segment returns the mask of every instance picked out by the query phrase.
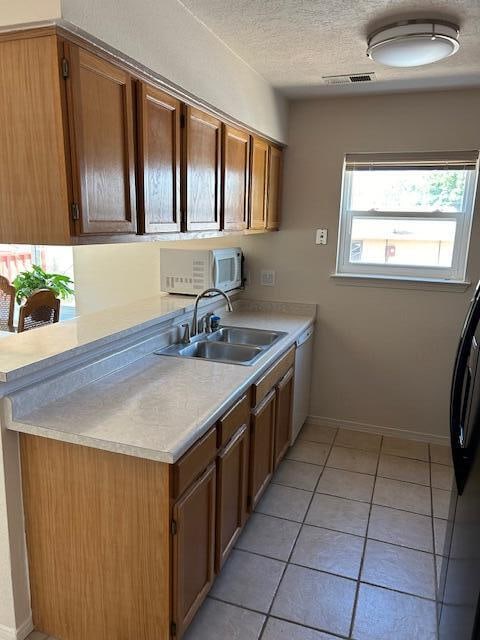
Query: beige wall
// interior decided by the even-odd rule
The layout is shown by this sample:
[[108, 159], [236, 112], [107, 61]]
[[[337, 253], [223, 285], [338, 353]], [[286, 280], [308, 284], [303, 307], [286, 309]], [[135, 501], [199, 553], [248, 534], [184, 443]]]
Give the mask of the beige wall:
[[[311, 414], [330, 418], [447, 436], [450, 375], [459, 332], [472, 291], [409, 290], [345, 285], [329, 277], [335, 267], [342, 160], [346, 152], [470, 149], [480, 147], [480, 90], [465, 91], [303, 101], [292, 104], [290, 116], [289, 145], [285, 170], [283, 232], [257, 240], [255, 267], [271, 267], [277, 269], [277, 285], [269, 289], [255, 285], [253, 292], [274, 298], [317, 302], [319, 315], [311, 405]], [[480, 276], [480, 220], [475, 218], [468, 270], [469, 278], [475, 283]], [[328, 246], [314, 245], [314, 228], [329, 228]]]
[[73, 248], [75, 287], [76, 291], [75, 300], [78, 314], [82, 315], [94, 312], [104, 308], [113, 307], [158, 294], [160, 289], [159, 250], [156, 243], [135, 243], [123, 245], [87, 246]]
[[0, 0], [0, 26], [8, 26], [26, 23], [37, 22], [61, 17], [61, 0]]
[[265, 80], [228, 48], [208, 29], [201, 23], [177, 0], [102, 0], [63, 0], [62, 11], [63, 18], [147, 66], [177, 85], [241, 121], [280, 141], [285, 141], [287, 122], [287, 107], [285, 99], [280, 97]]

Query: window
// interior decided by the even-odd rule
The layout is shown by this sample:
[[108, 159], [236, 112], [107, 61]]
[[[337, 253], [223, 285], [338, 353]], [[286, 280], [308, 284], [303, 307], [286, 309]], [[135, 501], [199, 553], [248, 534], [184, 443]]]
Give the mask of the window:
[[408, 154], [350, 154], [346, 156], [344, 166], [337, 265], [337, 274], [442, 280], [464, 280], [465, 276], [478, 170], [478, 151], [471, 152]]
[[[45, 271], [64, 274], [74, 279], [73, 266], [73, 254], [72, 247], [54, 246], [20, 245], [0, 244], [0, 275], [6, 277], [11, 283], [20, 272], [30, 270], [33, 264], [40, 265]], [[62, 300], [60, 311], [60, 320], [68, 319], [76, 315], [75, 306], [75, 300], [73, 295], [66, 300]], [[18, 315], [18, 306], [16, 305], [15, 314]]]

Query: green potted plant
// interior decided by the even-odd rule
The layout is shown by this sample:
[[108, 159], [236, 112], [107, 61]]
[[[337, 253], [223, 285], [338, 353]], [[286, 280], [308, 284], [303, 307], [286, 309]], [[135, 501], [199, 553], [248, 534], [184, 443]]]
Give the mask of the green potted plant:
[[56, 296], [61, 299], [65, 299], [74, 294], [72, 287], [73, 282], [70, 277], [61, 274], [47, 273], [38, 265], [32, 265], [32, 270], [22, 272], [12, 281], [16, 291], [16, 299], [18, 304], [20, 304], [33, 293], [40, 289], [48, 289], [54, 292]]

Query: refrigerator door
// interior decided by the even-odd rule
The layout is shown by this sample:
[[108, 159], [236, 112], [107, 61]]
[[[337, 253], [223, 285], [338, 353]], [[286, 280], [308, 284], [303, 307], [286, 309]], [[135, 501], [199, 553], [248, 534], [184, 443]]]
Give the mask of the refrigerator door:
[[436, 531], [446, 530], [445, 541], [442, 549], [436, 548], [439, 615], [439, 640], [476, 640], [480, 639], [479, 614], [480, 580], [480, 456], [478, 452], [480, 432], [480, 368], [479, 364], [480, 326], [480, 287], [477, 287], [463, 329], [457, 353], [452, 383], [450, 419], [452, 454], [455, 470], [456, 486], [452, 487], [448, 520], [435, 520]]
[[452, 382], [450, 409], [450, 429], [452, 453], [458, 492], [462, 494], [476, 453], [480, 418], [480, 378], [477, 374], [479, 355], [480, 334], [478, 330], [480, 319], [480, 282], [474, 296], [465, 321], [457, 351]]
[[437, 556], [437, 578], [439, 582], [439, 640], [478, 640], [480, 636], [480, 628], [478, 619], [480, 584], [480, 456], [475, 457], [462, 496], [454, 493], [451, 505], [449, 520], [442, 523], [447, 529], [445, 547], [441, 552], [444, 556]]

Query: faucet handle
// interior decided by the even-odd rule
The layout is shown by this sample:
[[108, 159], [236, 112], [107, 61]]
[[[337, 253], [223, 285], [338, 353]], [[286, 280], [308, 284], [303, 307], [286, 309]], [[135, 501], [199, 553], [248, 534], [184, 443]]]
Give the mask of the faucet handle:
[[184, 330], [184, 331], [181, 341], [183, 344], [189, 344], [190, 342], [190, 324], [186, 323], [181, 325], [181, 328], [185, 329]]
[[205, 316], [204, 321], [205, 319], [205, 331], [208, 333], [212, 333], [212, 329], [211, 320], [212, 318], [215, 314], [212, 312], [208, 312]]

